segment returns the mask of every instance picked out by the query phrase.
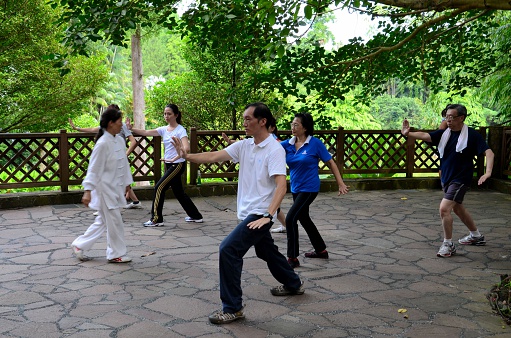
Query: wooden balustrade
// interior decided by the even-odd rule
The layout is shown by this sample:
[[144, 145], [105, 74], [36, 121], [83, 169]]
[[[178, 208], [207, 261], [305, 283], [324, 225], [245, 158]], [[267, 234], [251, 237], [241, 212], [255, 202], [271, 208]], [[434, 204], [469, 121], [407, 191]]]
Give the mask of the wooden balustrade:
[[[0, 134], [0, 190], [20, 188], [59, 187], [61, 191], [66, 192], [73, 186], [79, 186], [85, 176], [90, 155], [94, 145], [94, 133], [69, 133], [63, 130], [59, 133], [46, 133]], [[314, 135], [324, 142], [343, 175], [372, 175], [389, 178], [396, 174], [410, 178], [423, 173], [437, 173], [439, 164], [439, 159], [434, 149], [425, 143], [404, 137], [398, 130], [347, 130], [340, 129], [316, 131]], [[162, 150], [161, 137], [146, 137], [136, 136], [138, 144], [134, 152], [129, 156], [135, 181], [158, 181], [162, 174]], [[191, 128], [190, 133], [191, 153], [220, 150], [228, 146], [222, 137], [222, 132], [236, 140], [246, 137], [243, 131], [201, 131]], [[237, 177], [238, 165], [229, 161], [218, 163], [199, 164], [189, 163], [189, 184], [195, 184], [199, 170], [203, 179], [218, 178], [225, 180], [233, 180]], [[500, 138], [489, 143], [498, 157], [499, 168], [493, 172], [502, 176], [511, 175], [511, 129], [502, 128], [493, 134]], [[479, 176], [484, 171], [484, 157], [474, 160]], [[291, 131], [280, 131], [278, 137], [283, 140], [291, 136]], [[320, 174], [331, 173], [323, 162], [319, 166]], [[479, 130], [486, 137], [486, 127]]]

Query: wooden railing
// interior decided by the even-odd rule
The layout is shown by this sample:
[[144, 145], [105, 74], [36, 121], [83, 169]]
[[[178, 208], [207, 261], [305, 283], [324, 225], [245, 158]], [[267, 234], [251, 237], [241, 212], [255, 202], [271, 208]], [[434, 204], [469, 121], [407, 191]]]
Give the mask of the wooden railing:
[[[79, 186], [85, 177], [89, 158], [94, 145], [94, 134], [78, 133], [68, 133], [64, 130], [59, 133], [11, 134], [0, 134], [0, 190], [20, 188], [58, 187], [65, 193], [72, 186]], [[415, 141], [405, 137], [397, 130], [339, 130], [318, 131], [314, 134], [327, 146], [342, 174], [373, 175], [388, 177], [397, 174], [408, 177], [423, 173], [437, 173], [439, 164], [439, 159], [434, 149], [422, 141]], [[162, 146], [160, 137], [137, 137], [138, 145], [133, 154], [129, 156], [135, 181], [158, 181], [162, 173]], [[203, 178], [218, 178], [226, 180], [232, 180], [237, 177], [238, 165], [229, 161], [219, 163], [199, 164], [189, 163], [189, 184], [196, 184], [197, 174], [199, 170]], [[191, 153], [220, 150], [227, 146], [222, 137], [222, 131], [199, 131], [193, 128], [190, 132]], [[511, 175], [511, 130], [502, 129], [498, 142], [493, 142], [492, 149], [498, 143], [503, 145], [496, 153], [500, 160], [500, 171], [503, 175]], [[223, 131], [234, 140], [246, 137], [243, 131]], [[479, 176], [484, 171], [484, 158], [474, 159]], [[290, 137], [290, 131], [281, 131], [278, 136], [282, 140]], [[320, 174], [330, 173], [324, 163], [320, 163]], [[478, 130], [486, 137], [486, 128]], [[494, 169], [494, 174], [499, 171]]]
[[[380, 177], [390, 177], [395, 174], [403, 174], [407, 177], [411, 177], [415, 174], [424, 173], [437, 173], [440, 162], [435, 150], [427, 144], [421, 141], [415, 141], [401, 135], [400, 131], [394, 130], [346, 130], [339, 128], [339, 130], [315, 131], [314, 136], [320, 139], [326, 146], [340, 170], [342, 175], [349, 174], [365, 175], [370, 174], [376, 174]], [[222, 140], [222, 132], [228, 135], [231, 139], [236, 140], [243, 138], [246, 134], [241, 131], [198, 131], [192, 128], [190, 135], [191, 153], [218, 150], [228, 145]], [[199, 170], [202, 178], [218, 178], [231, 179], [237, 176], [237, 165], [229, 161], [220, 163], [203, 164], [190, 163], [190, 183], [195, 184]], [[479, 174], [484, 170], [484, 159], [474, 160]], [[319, 163], [319, 174], [330, 174], [329, 170], [324, 163]], [[290, 131], [281, 131], [278, 135], [279, 139], [284, 140], [292, 136]], [[483, 128], [479, 131], [485, 136], [487, 131]]]
[[[72, 185], [80, 185], [84, 178], [87, 170], [90, 155], [94, 146], [94, 133], [68, 133], [64, 130], [60, 133], [0, 134], [0, 189], [30, 188], [58, 186], [62, 192], [67, 192]], [[132, 167], [134, 181], [157, 181], [161, 177], [162, 165], [160, 160], [162, 151], [161, 137], [148, 138], [144, 137], [137, 137], [138, 144], [135, 151], [129, 156]]]

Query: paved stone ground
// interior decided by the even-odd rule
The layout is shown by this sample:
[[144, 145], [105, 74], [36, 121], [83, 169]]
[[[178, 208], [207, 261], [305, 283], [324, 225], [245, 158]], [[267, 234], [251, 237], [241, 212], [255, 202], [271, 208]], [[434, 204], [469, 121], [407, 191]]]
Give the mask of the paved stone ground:
[[[236, 223], [235, 196], [194, 199], [206, 220], [201, 224], [184, 223], [184, 213], [175, 200], [166, 200], [166, 226], [158, 228], [144, 228], [140, 224], [148, 219], [149, 201], [143, 201], [145, 209], [123, 211], [126, 227], [126, 238], [132, 263], [123, 265], [108, 264], [105, 258], [105, 239], [100, 240], [88, 254], [95, 259], [80, 263], [71, 254], [70, 244], [93, 220], [92, 212], [80, 205], [59, 205], [0, 211], [0, 337], [323, 337], [511, 337], [511, 329], [492, 311], [484, 295], [503, 273], [511, 273], [511, 196], [491, 191], [471, 191], [465, 202], [489, 243], [485, 247], [459, 246], [457, 255], [450, 258], [436, 258], [442, 237], [437, 208], [442, 195], [438, 190], [399, 190], [395, 191], [353, 191], [339, 198], [333, 193], [321, 193], [312, 206], [313, 217], [327, 243], [330, 260], [300, 259], [302, 266], [296, 269], [307, 286], [303, 296], [273, 297], [268, 290], [276, 284], [263, 262], [257, 259], [252, 249], [245, 258], [242, 280], [246, 319], [226, 325], [211, 325], [206, 316], [220, 308], [218, 280], [218, 245]], [[455, 240], [468, 232], [455, 218]], [[285, 252], [285, 235], [275, 234], [274, 238], [281, 251]], [[301, 253], [311, 250], [310, 244], [301, 230]], [[289, 208], [292, 199], [288, 194], [283, 205], [284, 211]], [[405, 314], [397, 312], [400, 308], [408, 309]]]

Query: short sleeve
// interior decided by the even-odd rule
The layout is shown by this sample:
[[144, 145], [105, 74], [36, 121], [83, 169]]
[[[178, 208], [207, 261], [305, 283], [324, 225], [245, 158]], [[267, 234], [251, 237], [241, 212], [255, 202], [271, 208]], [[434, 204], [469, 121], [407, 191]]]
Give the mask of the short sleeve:
[[250, 140], [242, 140], [240, 141], [235, 142], [224, 149], [226, 150], [226, 151], [229, 155], [234, 163], [238, 163], [240, 159], [240, 155], [242, 147], [243, 147], [243, 143], [248, 141]]
[[320, 159], [322, 162], [326, 162], [333, 158], [332, 157], [330, 153], [328, 151], [326, 147], [322, 141], [316, 138], [314, 138], [318, 151], [318, 155]]

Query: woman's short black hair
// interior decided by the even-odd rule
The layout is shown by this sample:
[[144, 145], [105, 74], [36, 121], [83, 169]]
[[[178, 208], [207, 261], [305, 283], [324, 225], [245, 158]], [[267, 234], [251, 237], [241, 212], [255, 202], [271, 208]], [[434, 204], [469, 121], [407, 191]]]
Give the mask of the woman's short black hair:
[[301, 121], [302, 126], [304, 127], [306, 131], [305, 132], [306, 136], [312, 136], [314, 133], [314, 122], [312, 117], [311, 114], [307, 113], [296, 113], [294, 118], [299, 118]]

